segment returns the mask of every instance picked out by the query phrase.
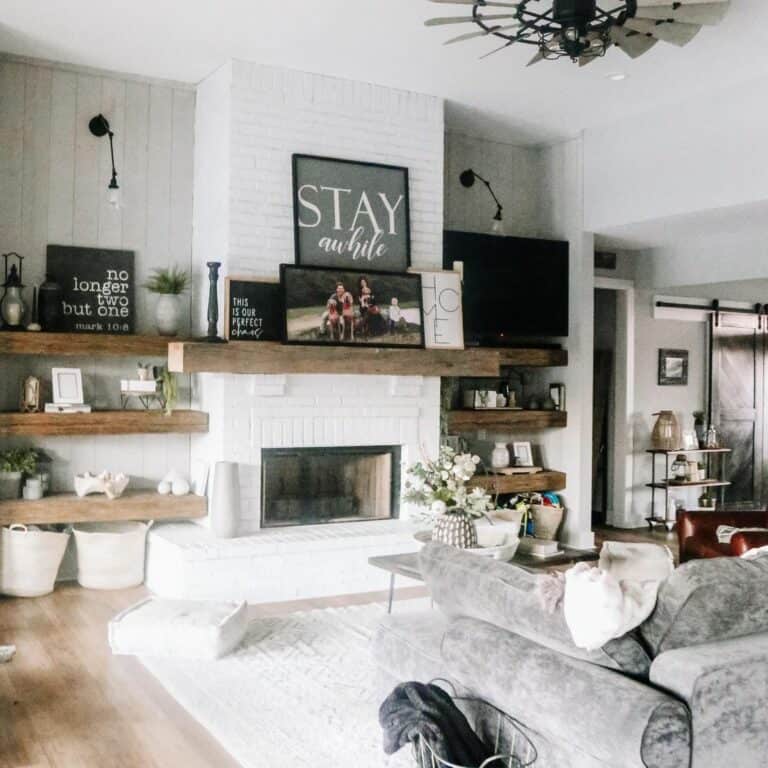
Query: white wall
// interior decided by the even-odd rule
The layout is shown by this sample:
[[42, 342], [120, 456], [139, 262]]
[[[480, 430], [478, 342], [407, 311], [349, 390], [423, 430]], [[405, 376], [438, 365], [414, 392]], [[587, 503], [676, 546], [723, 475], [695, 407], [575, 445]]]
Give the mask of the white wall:
[[568, 142], [548, 148], [522, 148], [449, 132], [446, 136], [446, 179], [445, 214], [446, 226], [470, 231], [489, 232], [495, 207], [481, 184], [467, 190], [458, 181], [459, 172], [470, 167], [489, 179], [504, 206], [505, 234], [568, 240], [570, 248], [570, 333], [567, 339], [558, 339], [569, 350], [569, 367], [537, 371], [535, 390], [546, 395], [548, 381], [566, 383], [569, 426], [563, 429], [510, 433], [480, 433], [472, 436], [472, 446], [488, 457], [494, 440], [530, 440], [536, 456], [545, 466], [567, 472], [567, 486], [563, 494], [569, 510], [562, 536], [573, 546], [590, 546], [593, 540], [591, 531], [592, 332], [593, 276], [593, 241], [583, 230], [582, 153], [580, 140]]
[[486, 233], [490, 232], [496, 207], [484, 184], [478, 181], [469, 190], [459, 183], [460, 172], [471, 168], [490, 182], [503, 207], [504, 226], [507, 234], [525, 237], [537, 237], [541, 215], [539, 201], [541, 182], [541, 150], [481, 139], [452, 131], [447, 131], [445, 148], [445, 229]]
[[620, 225], [745, 204], [768, 199], [768, 177], [758, 170], [768, 166], [768, 146], [765, 141], [765, 126], [768, 110], [764, 99], [755, 96], [765, 88], [763, 81], [742, 83], [715, 94], [695, 95], [681, 103], [667, 105], [643, 116], [637, 116], [586, 131], [584, 136], [585, 158], [585, 226], [589, 231], [600, 232]]
[[[25, 256], [24, 275], [27, 285], [43, 281], [47, 243], [132, 249], [136, 252], [137, 282], [144, 281], [153, 267], [174, 263], [191, 268], [193, 134], [195, 93], [189, 87], [37, 62], [0, 59], [0, 240], [3, 252], [14, 250]], [[58, 488], [71, 488], [73, 473], [108, 468], [135, 476], [134, 484], [155, 482], [170, 467], [189, 468], [189, 438], [176, 435], [52, 438], [34, 441], [55, 456], [54, 479]], [[106, 359], [5, 358], [0, 379], [0, 410], [15, 410], [20, 379], [34, 373], [50, 380], [50, 366], [58, 364], [82, 367], [87, 398], [97, 407], [119, 406], [119, 378], [129, 376], [137, 361]], [[101, 111], [115, 132], [115, 155], [124, 205], [118, 212], [107, 204], [107, 187], [111, 172], [108, 141], [91, 136], [87, 122]], [[152, 332], [153, 302], [145, 290], [137, 289], [137, 332]]]
[[[632, 518], [626, 521], [627, 525], [642, 525], [645, 517], [649, 515], [651, 495], [645, 484], [650, 482], [651, 460], [646, 451], [650, 446], [651, 433], [656, 418], [652, 414], [661, 410], [673, 410], [677, 415], [682, 427], [688, 422], [692, 428], [694, 411], [704, 410], [706, 398], [707, 354], [706, 323], [674, 320], [658, 320], [653, 318], [653, 291], [637, 290], [635, 308], [635, 362], [634, 439], [634, 473]], [[689, 350], [688, 386], [658, 386], [658, 356], [660, 348]], [[663, 503], [661, 495], [657, 494], [657, 502]], [[657, 515], [663, 515], [663, 509], [656, 509]]]
[[568, 428], [547, 433], [542, 441], [552, 466], [567, 473], [567, 485], [564, 495], [568, 510], [561, 536], [572, 546], [590, 546], [593, 541], [591, 529], [592, 429], [594, 266], [594, 237], [585, 231], [583, 182], [584, 170], [583, 142], [579, 139], [542, 149], [543, 177], [540, 232], [542, 236], [568, 240], [570, 248], [569, 292], [570, 326], [567, 342], [569, 365], [564, 369], [550, 369], [549, 378], [567, 384]]

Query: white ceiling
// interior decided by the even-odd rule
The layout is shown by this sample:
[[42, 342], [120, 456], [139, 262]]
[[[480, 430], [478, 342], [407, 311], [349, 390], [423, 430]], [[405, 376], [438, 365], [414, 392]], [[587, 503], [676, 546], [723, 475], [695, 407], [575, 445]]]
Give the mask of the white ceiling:
[[[480, 62], [477, 57], [493, 47], [492, 41], [478, 40], [442, 47], [442, 41], [458, 33], [456, 27], [425, 29], [423, 21], [432, 16], [462, 14], [465, 9], [416, 0], [284, 0], [280, 2], [250, 0], [3, 0], [0, 18], [0, 51], [195, 83], [231, 57], [365, 81], [444, 97], [448, 102], [447, 116], [450, 128], [513, 143], [542, 143], [572, 137], [583, 129], [684, 98], [691, 93], [714, 92], [730, 84], [768, 74], [763, 32], [768, 25], [768, 4], [760, 0], [733, 0], [731, 11], [719, 28], [706, 28], [684, 49], [660, 43], [644, 57], [633, 61], [614, 48], [604, 58], [581, 69], [567, 61], [542, 62], [528, 69], [524, 66], [533, 53], [530, 46], [513, 47]], [[621, 82], [608, 81], [606, 74], [623, 71], [629, 78]]]

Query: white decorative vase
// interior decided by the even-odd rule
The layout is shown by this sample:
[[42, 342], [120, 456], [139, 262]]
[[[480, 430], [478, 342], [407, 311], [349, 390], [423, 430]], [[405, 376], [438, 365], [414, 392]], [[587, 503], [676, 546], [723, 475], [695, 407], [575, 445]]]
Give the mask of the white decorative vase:
[[155, 310], [155, 325], [159, 334], [165, 336], [174, 336], [178, 335], [181, 319], [181, 305], [180, 296], [175, 294], [159, 294]]
[[221, 461], [214, 465], [212, 488], [210, 498], [210, 518], [211, 528], [217, 538], [236, 538], [240, 514], [240, 496], [239, 465], [233, 462]]
[[435, 522], [432, 533], [432, 540], [461, 549], [476, 548], [478, 544], [476, 525], [472, 516], [461, 510], [448, 512], [438, 517]]
[[495, 442], [493, 450], [491, 454], [491, 468], [498, 470], [508, 467], [510, 463], [510, 454], [506, 443], [502, 442]]

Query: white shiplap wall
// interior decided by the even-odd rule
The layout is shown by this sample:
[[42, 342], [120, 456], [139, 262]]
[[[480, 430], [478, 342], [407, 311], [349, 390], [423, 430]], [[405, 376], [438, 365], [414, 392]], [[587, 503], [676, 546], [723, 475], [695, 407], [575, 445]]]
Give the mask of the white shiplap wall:
[[[29, 286], [44, 279], [46, 245], [51, 243], [135, 250], [138, 282], [142, 283], [154, 267], [175, 264], [191, 269], [193, 151], [195, 90], [180, 84], [149, 81], [34, 61], [0, 58], [0, 252], [17, 251], [25, 256], [23, 277]], [[154, 482], [168, 467], [189, 468], [189, 437], [163, 436], [53, 438], [35, 442], [55, 456], [55, 481], [59, 488], [69, 488], [74, 472], [107, 468], [133, 475], [137, 484]], [[136, 360], [116, 360], [0, 358], [0, 410], [15, 409], [19, 381], [31, 372], [49, 378], [51, 365], [69, 365], [83, 367], [86, 397], [101, 407], [118, 405], [118, 379], [130, 374]], [[108, 141], [91, 136], [87, 122], [100, 111], [107, 117], [115, 134], [115, 158], [124, 206], [115, 211], [107, 203], [107, 187], [111, 172]], [[137, 289], [137, 332], [152, 332], [153, 298], [142, 289]]]

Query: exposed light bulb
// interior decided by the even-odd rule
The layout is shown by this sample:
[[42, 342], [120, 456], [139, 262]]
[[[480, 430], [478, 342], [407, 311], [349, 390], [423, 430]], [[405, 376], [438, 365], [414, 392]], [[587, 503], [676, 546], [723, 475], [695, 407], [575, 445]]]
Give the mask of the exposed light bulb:
[[120, 188], [115, 184], [110, 184], [108, 188], [108, 199], [109, 205], [115, 209], [119, 209], [121, 206], [121, 199]]
[[491, 232], [496, 235], [505, 235], [505, 229], [503, 220], [500, 209], [494, 217], [492, 223]]
[[574, 42], [579, 39], [579, 30], [575, 27], [571, 26], [566, 28], [564, 32], [564, 35], [567, 40]]
[[619, 72], [614, 72], [606, 75], [607, 79], [614, 82], [619, 82], [624, 80], [628, 77], [625, 73]]

